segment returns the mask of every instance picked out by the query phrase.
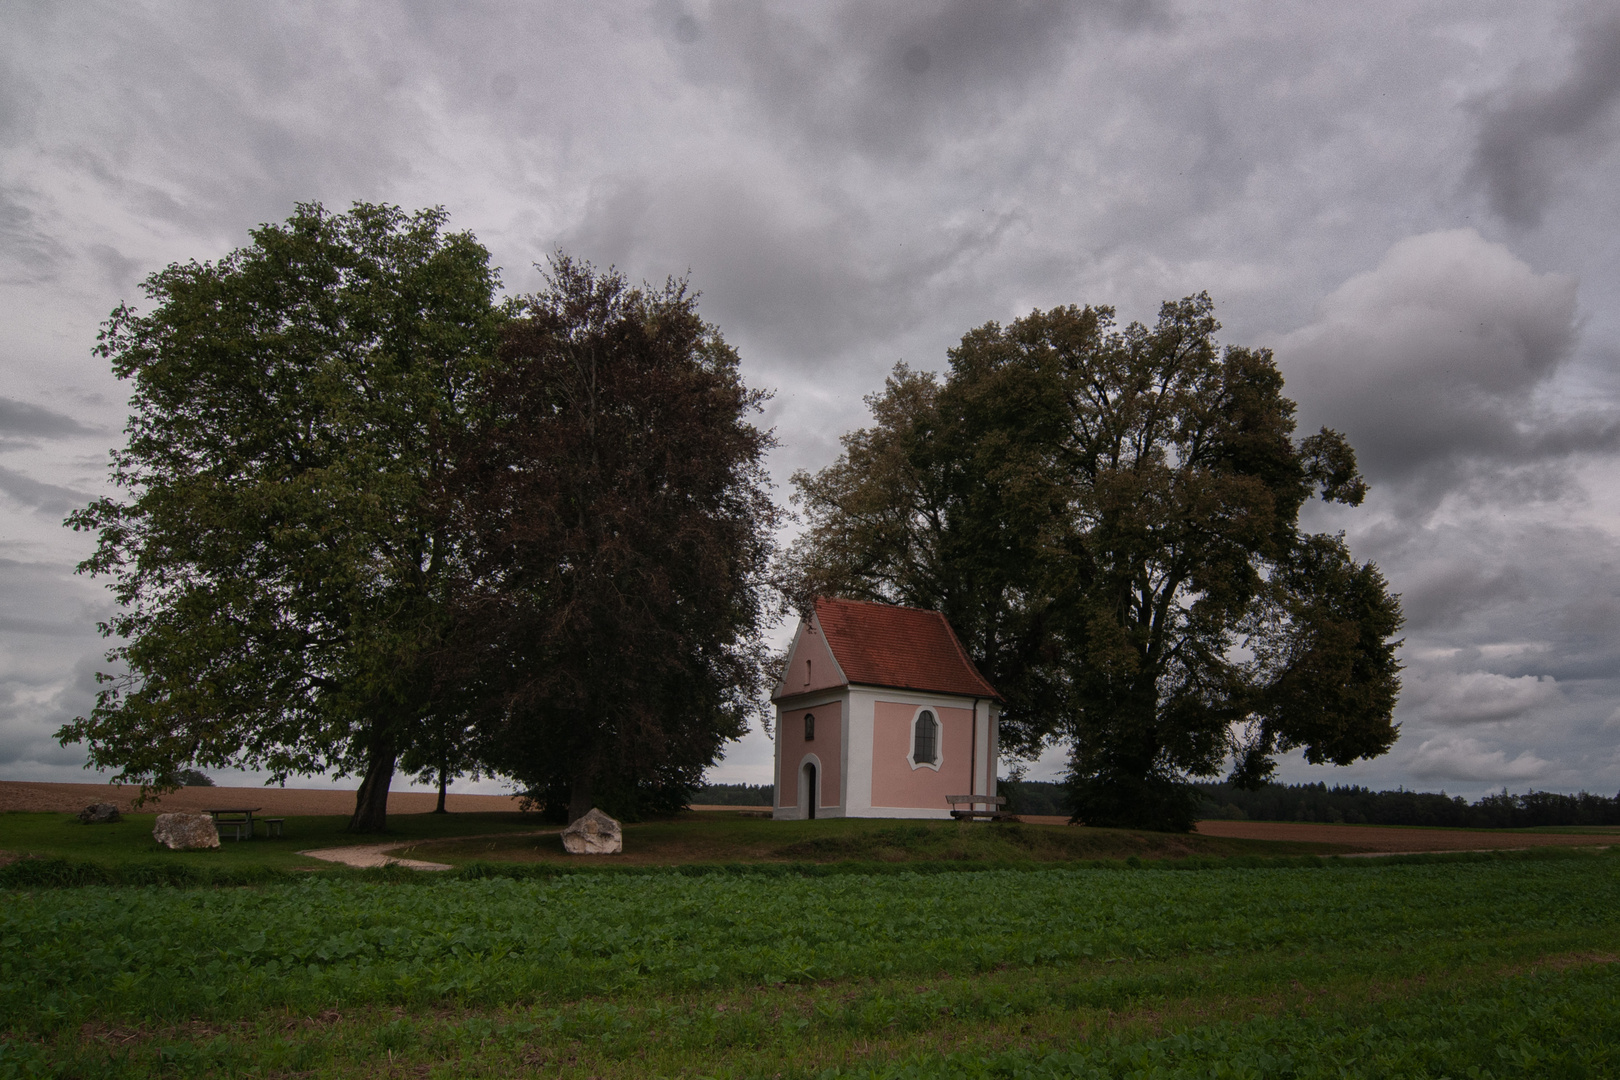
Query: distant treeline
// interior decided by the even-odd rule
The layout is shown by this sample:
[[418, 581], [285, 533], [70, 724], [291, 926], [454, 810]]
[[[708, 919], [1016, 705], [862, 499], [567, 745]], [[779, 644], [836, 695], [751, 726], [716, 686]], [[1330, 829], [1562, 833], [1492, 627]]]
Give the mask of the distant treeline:
[[[1320, 784], [1272, 785], [1248, 792], [1226, 784], [1199, 784], [1204, 800], [1199, 817], [1208, 818], [1482, 828], [1516, 828], [1545, 826], [1620, 825], [1620, 794], [1613, 798], [1583, 792], [1576, 795], [1531, 791], [1521, 794], [1500, 793], [1486, 796], [1471, 804], [1460, 796], [1400, 790], [1376, 791], [1355, 785], [1330, 787]], [[1067, 786], [1059, 782], [1001, 780], [997, 789], [1008, 798], [1012, 812], [1028, 814], [1072, 814]]]
[[[1498, 793], [1471, 803], [1459, 796], [1401, 790], [1375, 791], [1355, 785], [1330, 787], [1320, 784], [1272, 785], [1249, 792], [1226, 784], [1199, 784], [1205, 800], [1198, 816], [1205, 818], [1483, 828], [1517, 828], [1551, 826], [1620, 825], [1620, 793], [1612, 798], [1582, 792], [1575, 795], [1530, 791], [1522, 794]], [[1068, 786], [1060, 782], [999, 780], [997, 791], [1008, 798], [1010, 812], [1033, 815], [1071, 815]], [[773, 785], [711, 784], [695, 789], [690, 800], [694, 804], [773, 806]]]
[[1008, 798], [1007, 810], [1013, 813], [1035, 815], [1071, 815], [1073, 811], [1067, 786], [1063, 783], [1007, 779], [1002, 777], [997, 783], [997, 793]]
[[1620, 825], [1620, 795], [1611, 798], [1584, 792], [1575, 795], [1530, 791], [1520, 794], [1501, 793], [1486, 796], [1471, 804], [1460, 796], [1399, 790], [1377, 792], [1354, 785], [1329, 787], [1321, 784], [1271, 785], [1256, 791], [1244, 791], [1227, 784], [1199, 785], [1205, 796], [1205, 816], [1276, 821], [1298, 821], [1483, 828], [1515, 828], [1553, 826]]
[[690, 804], [703, 805], [754, 806], [774, 806], [774, 785], [726, 784], [706, 784], [693, 789], [690, 800]]

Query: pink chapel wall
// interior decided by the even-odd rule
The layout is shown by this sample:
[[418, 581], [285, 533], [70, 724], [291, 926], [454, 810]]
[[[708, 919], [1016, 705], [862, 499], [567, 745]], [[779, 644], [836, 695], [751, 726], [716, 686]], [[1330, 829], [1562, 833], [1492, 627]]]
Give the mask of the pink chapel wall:
[[925, 767], [913, 769], [908, 760], [911, 751], [912, 721], [919, 707], [917, 703], [881, 701], [874, 702], [874, 724], [871, 804], [875, 807], [911, 807], [947, 810], [946, 795], [970, 793], [970, 769], [973, 714], [970, 708], [931, 708], [942, 725], [941, 764], [938, 770]]
[[[783, 710], [778, 719], [778, 737], [781, 750], [781, 786], [777, 801], [778, 806], [791, 808], [797, 805], [800, 773], [805, 758], [813, 753], [820, 763], [820, 794], [819, 807], [837, 807], [841, 802], [841, 770], [843, 731], [841, 702], [833, 701], [806, 708]], [[804, 740], [804, 718], [807, 713], [815, 715], [815, 739], [809, 743]]]
[[825, 637], [819, 632], [813, 620], [803, 623], [775, 694], [778, 698], [844, 686], [844, 682]]

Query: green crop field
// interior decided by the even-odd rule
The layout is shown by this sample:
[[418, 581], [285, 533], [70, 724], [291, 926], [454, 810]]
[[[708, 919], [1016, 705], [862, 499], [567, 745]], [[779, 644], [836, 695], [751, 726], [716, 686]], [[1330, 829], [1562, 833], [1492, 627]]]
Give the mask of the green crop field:
[[1563, 852], [1266, 866], [1207, 865], [807, 874], [751, 868], [519, 877], [322, 878], [241, 888], [38, 888], [0, 895], [0, 1076], [402, 1076], [1409, 1077], [1616, 1076], [1620, 1063], [1620, 856]]

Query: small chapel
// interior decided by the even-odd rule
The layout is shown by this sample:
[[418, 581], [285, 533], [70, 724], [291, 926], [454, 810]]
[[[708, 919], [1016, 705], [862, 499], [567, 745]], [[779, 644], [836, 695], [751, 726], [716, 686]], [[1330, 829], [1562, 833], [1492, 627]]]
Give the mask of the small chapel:
[[995, 796], [1000, 697], [977, 670], [945, 617], [932, 610], [823, 598], [797, 626], [780, 683], [772, 694], [776, 718], [774, 818], [792, 820], [822, 817], [949, 818], [964, 796]]

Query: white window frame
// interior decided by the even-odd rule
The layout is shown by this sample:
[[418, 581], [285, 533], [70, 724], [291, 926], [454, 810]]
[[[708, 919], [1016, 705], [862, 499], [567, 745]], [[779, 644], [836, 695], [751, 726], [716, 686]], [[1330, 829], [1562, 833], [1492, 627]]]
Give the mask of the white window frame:
[[[943, 763], [944, 727], [938, 708], [928, 705], [917, 706], [909, 727], [907, 760], [912, 770], [928, 768], [938, 772]], [[935, 729], [935, 759], [931, 762], [919, 762], [915, 758], [917, 726], [924, 711], [931, 714]]]

